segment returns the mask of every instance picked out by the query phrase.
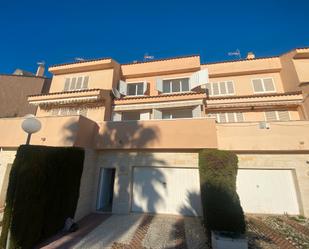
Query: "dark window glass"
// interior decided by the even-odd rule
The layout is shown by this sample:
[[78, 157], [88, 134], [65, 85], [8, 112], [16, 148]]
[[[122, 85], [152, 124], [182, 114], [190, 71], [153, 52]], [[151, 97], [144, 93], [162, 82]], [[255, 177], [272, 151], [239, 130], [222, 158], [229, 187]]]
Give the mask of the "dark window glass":
[[136, 84], [128, 84], [127, 87], [128, 87], [128, 91], [127, 94], [130, 95], [136, 95]]
[[122, 120], [140, 120], [140, 113], [138, 112], [123, 112], [122, 115]]
[[182, 89], [182, 91], [189, 91], [189, 79], [187, 78], [183, 79], [181, 79]]
[[137, 86], [137, 95], [143, 95], [144, 93], [143, 89], [144, 91], [143, 86], [145, 84], [141, 83], [136, 84]]
[[170, 93], [171, 92], [170, 85], [170, 81], [163, 81], [163, 93]]
[[180, 92], [180, 80], [173, 80], [172, 83], [172, 92]]

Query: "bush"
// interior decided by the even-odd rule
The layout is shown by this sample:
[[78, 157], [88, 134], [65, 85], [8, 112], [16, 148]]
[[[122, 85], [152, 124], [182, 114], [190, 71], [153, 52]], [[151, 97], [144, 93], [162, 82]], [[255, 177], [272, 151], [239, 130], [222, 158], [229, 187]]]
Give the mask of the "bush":
[[238, 158], [235, 153], [227, 151], [223, 151], [212, 149], [204, 149], [199, 154], [199, 167], [200, 173], [201, 195], [204, 219], [204, 223], [209, 233], [211, 230], [220, 231], [225, 231], [239, 233], [245, 233], [245, 221], [243, 212], [236, 189], [236, 182]]
[[0, 244], [1, 248], [5, 248], [9, 229], [10, 231], [10, 249], [22, 248], [23, 249], [33, 248], [35, 244], [51, 236], [63, 228], [66, 217], [74, 217], [79, 195], [80, 181], [83, 168], [84, 154], [83, 149], [77, 148], [53, 147], [25, 145], [19, 147], [18, 151], [11, 170], [4, 214], [3, 227], [0, 240]]

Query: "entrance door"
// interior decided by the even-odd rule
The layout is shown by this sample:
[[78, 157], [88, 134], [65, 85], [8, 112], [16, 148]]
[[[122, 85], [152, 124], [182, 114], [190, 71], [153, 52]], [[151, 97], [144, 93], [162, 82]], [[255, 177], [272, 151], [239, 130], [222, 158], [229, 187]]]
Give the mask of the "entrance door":
[[110, 212], [112, 211], [113, 195], [114, 189], [115, 169], [109, 168], [101, 168], [100, 173], [99, 189], [98, 189], [97, 210], [99, 211]]

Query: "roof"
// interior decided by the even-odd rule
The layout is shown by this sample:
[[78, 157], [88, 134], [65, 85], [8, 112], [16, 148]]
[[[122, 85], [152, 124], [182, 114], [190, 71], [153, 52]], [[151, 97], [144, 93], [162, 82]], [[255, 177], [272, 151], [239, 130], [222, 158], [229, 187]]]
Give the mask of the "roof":
[[51, 79], [45, 76], [28, 75], [20, 75], [12, 74], [0, 73], [0, 76], [8, 76], [19, 77], [36, 78], [47, 79]]
[[172, 60], [185, 58], [192, 57], [200, 57], [200, 55], [198, 54], [190, 54], [192, 55], [187, 55], [171, 57], [158, 59], [154, 60], [144, 61], [135, 62], [127, 63], [120, 64], [123, 65], [132, 65], [148, 63], [156, 62], [161, 61]]
[[112, 60], [112, 58], [110, 57], [103, 57], [99, 58], [91, 59], [80, 61], [70, 62], [66, 63], [56, 64], [50, 66], [51, 69], [51, 67], [66, 66], [64, 65], [79, 64], [84, 63], [97, 61], [104, 60], [108, 60], [108, 59]]

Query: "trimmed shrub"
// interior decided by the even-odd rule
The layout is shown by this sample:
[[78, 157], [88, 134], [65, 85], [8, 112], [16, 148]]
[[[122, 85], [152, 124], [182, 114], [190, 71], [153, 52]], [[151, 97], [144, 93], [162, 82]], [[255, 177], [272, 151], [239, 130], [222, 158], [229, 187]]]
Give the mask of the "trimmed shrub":
[[8, 231], [10, 231], [9, 249], [29, 249], [34, 247], [34, 245], [56, 233], [64, 227], [65, 219], [69, 217], [73, 218], [75, 213], [76, 208], [79, 195], [80, 181], [83, 169], [84, 153], [83, 149], [79, 148], [53, 147], [26, 145], [19, 146], [19, 148], [11, 170], [4, 214], [3, 227], [0, 240], [0, 244], [1, 248], [5, 248], [8, 235]]
[[211, 230], [220, 231], [225, 231], [239, 233], [245, 233], [245, 221], [243, 212], [236, 189], [236, 182], [238, 158], [236, 154], [232, 152], [213, 149], [205, 149], [199, 152], [199, 165], [201, 189], [201, 195], [204, 219], [204, 223], [209, 234]]

